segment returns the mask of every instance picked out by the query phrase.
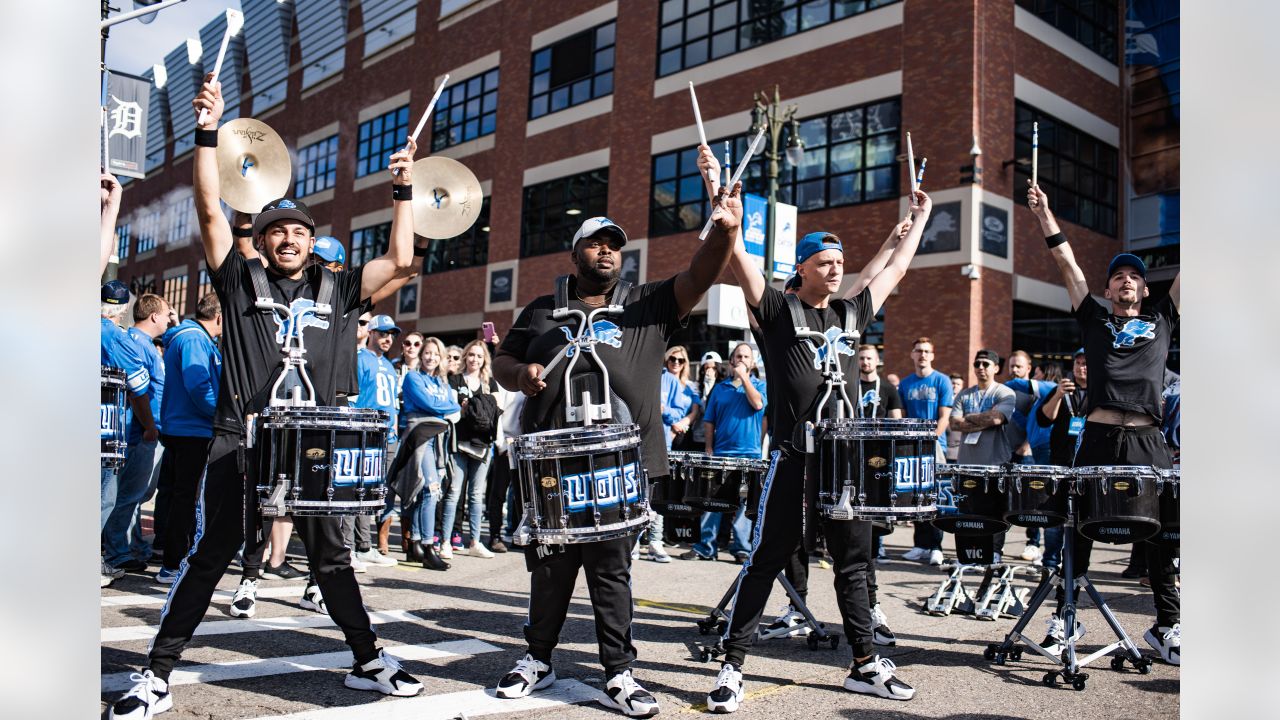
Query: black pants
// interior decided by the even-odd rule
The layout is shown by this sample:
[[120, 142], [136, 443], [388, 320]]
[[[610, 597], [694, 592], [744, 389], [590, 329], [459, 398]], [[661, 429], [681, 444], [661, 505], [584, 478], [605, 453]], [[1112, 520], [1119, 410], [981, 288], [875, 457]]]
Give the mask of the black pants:
[[[1173, 465], [1165, 440], [1158, 426], [1133, 427], [1087, 422], [1074, 461], [1074, 466], [1121, 465], [1138, 465], [1169, 469]], [[1175, 562], [1179, 555], [1177, 542], [1159, 541], [1158, 533], [1153, 540], [1138, 544], [1145, 552], [1151, 583], [1158, 627], [1170, 627], [1180, 621], [1180, 597], [1174, 580], [1178, 571]], [[1074, 571], [1077, 576], [1086, 574], [1094, 542], [1076, 532], [1074, 544]]]
[[531, 570], [531, 586], [528, 617], [524, 629], [529, 654], [548, 665], [565, 621], [579, 569], [585, 570], [595, 621], [600, 661], [608, 677], [626, 670], [637, 657], [631, 634], [632, 614], [632, 598], [630, 580], [631, 549], [635, 543], [635, 534], [600, 542], [550, 546], [531, 544], [526, 549], [526, 561]]
[[[156, 512], [156, 536], [163, 548], [163, 568], [176, 571], [191, 547], [196, 521], [196, 508], [198, 487], [209, 455], [211, 438], [163, 435], [161, 440], [165, 447], [165, 462], [169, 463], [168, 471], [162, 467], [161, 486], [167, 488], [166, 494], [168, 499], [166, 511], [161, 513], [158, 493]], [[160, 522], [162, 514], [164, 518], [163, 526]]]
[[[751, 554], [741, 572], [737, 596], [730, 618], [725, 641], [726, 661], [741, 666], [757, 634], [757, 627], [777, 575], [795, 556], [795, 549], [804, 536], [804, 455], [775, 452], [762, 489], [762, 504], [753, 530]], [[833, 521], [823, 517], [822, 528], [833, 562], [835, 592], [846, 636], [856, 659], [873, 655], [871, 609], [868, 594], [868, 570], [872, 561], [872, 542], [871, 523], [862, 521]]]
[[[153, 550], [158, 552], [163, 550], [168, 532], [168, 519], [171, 513], [171, 507], [174, 478], [174, 461], [173, 452], [166, 441], [173, 437], [161, 435], [161, 444], [163, 453], [157, 478], [157, 483], [152, 527], [154, 536], [152, 544]], [[197, 478], [202, 470], [204, 459], [201, 458], [201, 468], [197, 468]]]
[[[788, 559], [783, 569], [786, 579], [790, 582], [802, 601], [807, 601], [809, 569], [808, 565], [809, 555], [802, 542], [797, 545], [796, 550]], [[871, 561], [867, 568], [867, 582], [869, 605], [873, 607], [878, 603], [875, 563]]]
[[941, 549], [943, 537], [943, 531], [927, 521], [921, 522], [918, 521], [914, 523], [913, 536], [913, 547], [929, 550]]
[[[171, 587], [149, 655], [149, 667], [158, 676], [166, 679], [205, 614], [216, 586], [245, 537], [246, 520], [249, 512], [256, 513], [256, 494], [245, 480], [238, 459], [239, 435], [217, 432], [212, 441], [196, 514], [196, 536], [193, 550], [181, 568], [179, 576]], [[337, 518], [297, 517], [295, 526], [307, 550], [309, 563], [324, 596], [330, 616], [343, 632], [358, 664], [377, 657], [376, 639], [350, 564], [349, 550], [343, 546]]]
[[[490, 475], [487, 490], [487, 513], [490, 529], [490, 543], [500, 539], [502, 535], [504, 515], [503, 509], [514, 474], [510, 467], [508, 454], [495, 454], [489, 468]], [[513, 507], [508, 510], [514, 515], [517, 511], [518, 507]]]

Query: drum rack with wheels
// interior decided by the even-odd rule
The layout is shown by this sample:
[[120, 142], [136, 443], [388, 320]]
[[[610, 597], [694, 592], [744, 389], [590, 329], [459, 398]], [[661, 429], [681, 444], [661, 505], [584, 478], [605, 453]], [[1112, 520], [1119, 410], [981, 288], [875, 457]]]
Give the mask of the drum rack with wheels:
[[[723, 639], [727, 631], [729, 617], [725, 611], [735, 599], [741, 576], [739, 576], [728, 589], [714, 609], [704, 618], [696, 622], [701, 635], [717, 634], [717, 641], [713, 644], [700, 646], [698, 650], [699, 660], [704, 663], [724, 654]], [[779, 573], [777, 579], [788, 596], [791, 607], [802, 614], [810, 631], [807, 637], [808, 648], [815, 650], [824, 644], [831, 649], [838, 648], [840, 635], [826, 631], [825, 625], [817, 620], [784, 574]], [[760, 639], [770, 639], [777, 636], [766, 636], [762, 634]]]
[[[1014, 582], [1018, 573], [1038, 571], [1036, 567], [1001, 563], [989, 565], [955, 563], [951, 575], [941, 583], [935, 594], [924, 601], [925, 613], [935, 616], [948, 616], [954, 612], [973, 616], [981, 620], [995, 620], [1002, 616], [1019, 618], [1025, 611], [1030, 595], [1030, 589], [1015, 587]], [[976, 592], [971, 592], [964, 583], [964, 575], [969, 572], [980, 572], [984, 574]]]
[[[1074, 501], [1069, 494], [1067, 500], [1067, 522], [1065, 527], [1062, 570], [1053, 569], [1043, 577], [1023, 615], [1001, 643], [989, 644], [984, 651], [984, 659], [1002, 665], [1009, 659], [1020, 661], [1023, 650], [1018, 641], [1063, 667], [1047, 672], [1041, 680], [1045, 685], [1052, 686], [1060, 679], [1080, 692], [1086, 688], [1089, 675], [1079, 670], [1115, 650], [1120, 650], [1121, 654], [1111, 655], [1110, 665], [1113, 670], [1121, 671], [1127, 661], [1142, 674], [1150, 673], [1151, 660], [1143, 656], [1134, 642], [1130, 639], [1101, 595], [1085, 574], [1066, 584], [1061, 612], [1064, 626], [1065, 648], [1061, 657], [1055, 656], [1040, 646], [1034, 639], [1023, 634], [1027, 625], [1054, 588], [1063, 584], [1064, 578], [1071, 578], [1074, 570], [1074, 550], [1075, 520]], [[1075, 632], [1077, 613], [1076, 601], [1078, 590], [1084, 590], [1101, 613], [1118, 640], [1081, 659], [1077, 657]]]

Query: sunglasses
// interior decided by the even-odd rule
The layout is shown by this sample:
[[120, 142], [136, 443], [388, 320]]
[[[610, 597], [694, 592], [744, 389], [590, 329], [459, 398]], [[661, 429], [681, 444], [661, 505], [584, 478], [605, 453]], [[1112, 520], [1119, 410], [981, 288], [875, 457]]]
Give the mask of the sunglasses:
[[973, 367], [978, 369], [990, 367], [994, 367], [993, 363], [986, 361], [977, 361], [973, 363]]
[[402, 344], [407, 347], [420, 347], [423, 343], [419, 341], [412, 342], [406, 341]]
[[666, 362], [671, 363], [673, 362], [677, 364], [683, 364], [687, 362], [684, 358], [672, 357], [667, 358]]
[[457, 361], [461, 360], [461, 356], [455, 355], [449, 355], [448, 358], [451, 361]]
[[358, 320], [358, 324], [363, 327], [368, 325], [370, 321], [368, 320]]

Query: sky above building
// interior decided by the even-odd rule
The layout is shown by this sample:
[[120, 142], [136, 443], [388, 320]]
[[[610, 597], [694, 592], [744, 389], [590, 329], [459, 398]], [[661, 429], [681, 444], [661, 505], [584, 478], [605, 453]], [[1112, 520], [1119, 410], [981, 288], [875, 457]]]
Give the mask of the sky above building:
[[[106, 65], [110, 70], [138, 75], [154, 65], [163, 63], [166, 54], [189, 38], [197, 38], [201, 28], [228, 8], [240, 10], [240, 0], [188, 0], [182, 3], [159, 11], [152, 22], [145, 24], [136, 18], [111, 27], [107, 44]], [[115, 0], [112, 6], [121, 8], [120, 13], [112, 12], [113, 16], [134, 10], [132, 0]]]

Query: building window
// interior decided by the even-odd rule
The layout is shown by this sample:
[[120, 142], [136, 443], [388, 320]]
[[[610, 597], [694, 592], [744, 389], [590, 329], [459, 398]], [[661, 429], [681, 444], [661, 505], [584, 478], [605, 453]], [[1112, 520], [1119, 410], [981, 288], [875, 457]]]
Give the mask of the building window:
[[302, 148], [297, 153], [297, 162], [295, 172], [295, 180], [294, 197], [304, 197], [332, 187], [336, 184], [336, 167], [338, 152], [338, 134]]
[[[836, 111], [803, 120], [799, 124], [799, 133], [806, 149], [800, 166], [792, 166], [784, 157], [780, 171], [778, 201], [796, 205], [801, 212], [824, 209], [898, 197], [900, 99], [894, 98]], [[696, 166], [696, 149], [692, 148], [653, 156], [650, 228], [652, 237], [700, 228], [705, 222], [708, 205], [702, 180]], [[744, 191], [761, 195], [767, 193], [762, 154], [756, 154], [743, 177]], [[745, 156], [750, 134], [744, 133], [732, 139], [732, 160]], [[723, 140], [710, 143], [723, 162]], [[789, 130], [783, 130], [782, 143], [789, 142]]]
[[529, 117], [533, 119], [610, 94], [613, 90], [615, 27], [614, 20], [594, 28], [577, 34], [534, 52], [532, 59], [532, 78]]
[[1030, 12], [1110, 62], [1117, 63], [1117, 4], [1111, 0], [1017, 0], [1017, 4]]
[[661, 3], [658, 54], [658, 77], [664, 76], [717, 59], [889, 4], [896, 0], [666, 0]]
[[170, 205], [169, 231], [168, 242], [175, 246], [183, 244], [188, 240], [191, 229], [191, 221], [194, 216], [194, 197], [189, 197], [175, 202]]
[[206, 268], [200, 268], [198, 278], [198, 283], [197, 302], [208, 294], [213, 291], [209, 274]]
[[358, 130], [357, 164], [356, 173], [357, 178], [386, 169], [389, 163], [389, 156], [403, 147], [408, 136], [409, 104], [360, 124]]
[[490, 232], [490, 198], [483, 199], [481, 211], [476, 221], [467, 231], [456, 237], [442, 240], [436, 239], [431, 240], [422, 267], [422, 274], [427, 275], [451, 270], [483, 265], [487, 264]]
[[597, 170], [558, 179], [524, 188], [522, 211], [521, 258], [570, 250], [573, 235], [584, 220], [607, 213], [608, 168]]
[[433, 121], [432, 150], [436, 151], [486, 135], [494, 133], [496, 126], [496, 111], [499, 70], [496, 68], [448, 87], [442, 92], [435, 111]]
[[351, 236], [350, 249], [347, 267], [352, 268], [360, 266], [369, 261], [386, 253], [388, 249], [391, 223], [387, 222], [353, 231]]
[[164, 279], [163, 297], [173, 310], [181, 317], [185, 315], [188, 279], [185, 273]]
[[136, 246], [136, 250], [139, 255], [153, 250], [157, 247], [160, 221], [160, 216], [159, 212], [152, 212], [147, 215], [139, 222], [139, 226]]
[[128, 257], [130, 242], [130, 234], [131, 226], [128, 222], [117, 226], [116, 231], [116, 254], [119, 262], [124, 262]]
[[[1116, 148], [1020, 101], [1016, 104], [1015, 149], [1017, 158], [1030, 158], [1033, 123], [1039, 122], [1038, 182], [1049, 197], [1050, 206], [1058, 219], [1072, 222], [1105, 235], [1115, 237], [1117, 233], [1118, 154]], [[1015, 187], [1025, 187], [1030, 175], [1030, 162], [1015, 164]]]

